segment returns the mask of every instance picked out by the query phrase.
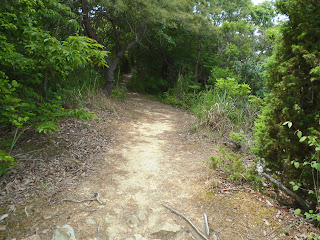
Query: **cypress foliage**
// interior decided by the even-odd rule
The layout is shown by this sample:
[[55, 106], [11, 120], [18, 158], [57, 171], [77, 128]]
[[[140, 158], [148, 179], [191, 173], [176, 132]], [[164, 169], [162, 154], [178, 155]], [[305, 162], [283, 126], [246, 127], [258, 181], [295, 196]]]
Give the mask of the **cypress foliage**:
[[[316, 0], [278, 0], [276, 4], [278, 11], [288, 16], [289, 20], [283, 23], [281, 27], [281, 33], [276, 43], [273, 55], [269, 61], [267, 76], [267, 87], [270, 92], [266, 97], [266, 102], [261, 115], [255, 124], [255, 128], [257, 141], [257, 154], [266, 159], [266, 166], [274, 172], [280, 173], [279, 176], [283, 181], [287, 183], [294, 178], [300, 179], [304, 187], [309, 188], [312, 183], [312, 174], [310, 169], [306, 168], [302, 168], [296, 169], [290, 162], [295, 160], [301, 163], [312, 160], [314, 150], [306, 143], [300, 143], [298, 138], [293, 131], [300, 130], [306, 135], [319, 135], [320, 89], [320, 1]], [[287, 121], [293, 122], [293, 127], [289, 129], [282, 124]]]

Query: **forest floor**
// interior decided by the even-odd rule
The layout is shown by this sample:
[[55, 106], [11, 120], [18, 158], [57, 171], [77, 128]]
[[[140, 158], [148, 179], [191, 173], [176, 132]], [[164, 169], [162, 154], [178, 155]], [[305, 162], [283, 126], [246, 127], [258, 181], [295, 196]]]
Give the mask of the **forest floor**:
[[[125, 102], [121, 103], [121, 110], [112, 113], [101, 110], [96, 110], [99, 120], [93, 120], [86, 123], [80, 123], [76, 119], [62, 122], [62, 132], [42, 141], [45, 148], [39, 158], [45, 154], [46, 160], [27, 162], [13, 170], [1, 182], [1, 201], [2, 205], [0, 215], [9, 214], [1, 223], [0, 239], [52, 239], [56, 227], [68, 224], [73, 228], [77, 239], [112, 239], [116, 240], [131, 239], [135, 240], [152, 239], [172, 239], [177, 240], [202, 239], [182, 217], [169, 211], [162, 204], [168, 205], [182, 213], [188, 218], [205, 234], [203, 214], [207, 214], [211, 232], [209, 239], [307, 239], [307, 234], [315, 229], [308, 223], [300, 223], [287, 230], [285, 228], [300, 219], [293, 214], [294, 209], [282, 206], [276, 201], [245, 185], [232, 185], [221, 178], [218, 171], [213, 171], [206, 163], [212, 155], [218, 155], [217, 145], [190, 129], [195, 120], [190, 113], [152, 100], [135, 93], [128, 93]], [[64, 199], [79, 200], [92, 198], [97, 192], [102, 202], [94, 201], [77, 202], [73, 201], [60, 201]], [[72, 143], [77, 143], [78, 148], [72, 148]], [[64, 147], [66, 152], [54, 149]], [[63, 163], [67, 158], [70, 165]], [[35, 176], [43, 174], [40, 180]], [[58, 162], [53, 167], [52, 162]]]

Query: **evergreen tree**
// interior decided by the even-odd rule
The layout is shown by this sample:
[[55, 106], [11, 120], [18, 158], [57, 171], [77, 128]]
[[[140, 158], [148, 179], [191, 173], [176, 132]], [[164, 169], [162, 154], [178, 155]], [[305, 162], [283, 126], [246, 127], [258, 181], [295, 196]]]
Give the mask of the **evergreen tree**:
[[[312, 0], [280, 0], [276, 2], [277, 10], [281, 13], [287, 15], [289, 19], [281, 25], [281, 33], [278, 38], [273, 55], [269, 62], [267, 80], [267, 87], [270, 92], [266, 97], [266, 104], [260, 117], [256, 122], [257, 152], [261, 157], [265, 158], [267, 167], [273, 171], [280, 173], [279, 177], [287, 183], [294, 177], [301, 179], [303, 187], [307, 189], [312, 183], [311, 170], [306, 169], [303, 171], [294, 167], [290, 162], [294, 160], [301, 163], [311, 160], [313, 153], [312, 149], [305, 143], [299, 143], [299, 139], [293, 134], [298, 128], [306, 135], [319, 135], [320, 89], [320, 1]], [[287, 121], [293, 122], [293, 126], [290, 130], [282, 124]]]

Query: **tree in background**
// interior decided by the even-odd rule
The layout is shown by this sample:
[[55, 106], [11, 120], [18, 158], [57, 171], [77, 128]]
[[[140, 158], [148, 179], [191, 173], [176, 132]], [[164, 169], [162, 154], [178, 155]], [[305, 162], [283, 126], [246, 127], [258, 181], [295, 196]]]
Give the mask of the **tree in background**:
[[[235, 77], [238, 81], [249, 84], [254, 92], [258, 93], [263, 87], [261, 63], [271, 51], [265, 48], [270, 48], [271, 42], [266, 34], [256, 35], [257, 28], [266, 30], [273, 26], [272, 18], [275, 10], [267, 4], [268, 8], [263, 11], [259, 8], [253, 6], [251, 1], [224, 1], [212, 0], [210, 1], [196, 1], [190, 2], [189, 19], [182, 22], [177, 21], [175, 26], [163, 24], [153, 25], [152, 29], [134, 50], [134, 56], [139, 67], [137, 67], [138, 75], [137, 79], [149, 86], [142, 87], [144, 92], [150, 85], [153, 89], [159, 88], [158, 94], [166, 88], [171, 88], [183, 78], [184, 86], [189, 84], [192, 92], [196, 86], [214, 85], [216, 80], [222, 77]], [[263, 35], [266, 41], [261, 41]], [[256, 16], [252, 21], [252, 14]], [[135, 88], [139, 85], [134, 82]], [[155, 93], [154, 89], [150, 93]]]
[[148, 30], [152, 28], [156, 24], [174, 24], [177, 22], [184, 22], [188, 17], [188, 13], [193, 11], [188, 1], [168, 0], [154, 1], [150, 0], [139, 0], [135, 1], [125, 0], [119, 1], [103, 0], [99, 0], [89, 2], [86, 0], [82, 0], [82, 4], [83, 20], [86, 32], [88, 36], [96, 40], [112, 53], [106, 59], [109, 66], [106, 70], [106, 92], [109, 93], [114, 87], [115, 78], [114, 80], [115, 71], [121, 58], [123, 57], [125, 53], [138, 43]]
[[[289, 20], [283, 23], [281, 27], [281, 33], [278, 37], [273, 55], [268, 64], [267, 84], [267, 88], [270, 92], [266, 97], [266, 104], [260, 117], [256, 122], [257, 152], [259, 156], [264, 158], [267, 166], [283, 180], [286, 184], [292, 179], [299, 179], [301, 188], [309, 190], [313, 182], [311, 169], [307, 165], [303, 168], [296, 169], [291, 163], [291, 161], [297, 161], [296, 167], [305, 162], [309, 162], [315, 159], [312, 148], [304, 143], [299, 143], [299, 139], [293, 134], [295, 130], [299, 129], [306, 135], [314, 135], [319, 136], [320, 102], [320, 28], [320, 2], [312, 0], [298, 1], [300, 0], [280, 0], [276, 2], [277, 10], [281, 13], [287, 15]], [[294, 127], [290, 130], [282, 124], [287, 121], [291, 121]]]

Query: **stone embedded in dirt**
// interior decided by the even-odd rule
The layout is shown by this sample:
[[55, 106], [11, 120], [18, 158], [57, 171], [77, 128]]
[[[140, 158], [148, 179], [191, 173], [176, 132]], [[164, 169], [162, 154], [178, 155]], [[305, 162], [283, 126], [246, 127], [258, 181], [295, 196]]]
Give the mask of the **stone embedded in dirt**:
[[136, 240], [133, 238], [127, 238], [124, 240]]
[[216, 234], [214, 232], [211, 237], [212, 239], [213, 240], [218, 240], [218, 238]]
[[156, 228], [157, 229], [150, 234], [160, 236], [167, 237], [172, 236], [176, 234], [181, 231], [181, 226], [175, 224], [165, 223], [165, 224], [161, 226]]
[[138, 217], [140, 221], [144, 221], [146, 218], [147, 213], [143, 210], [140, 210], [138, 213]]
[[21, 239], [24, 240], [41, 240], [39, 236], [40, 235], [35, 235], [31, 236], [27, 238]]
[[130, 225], [137, 225], [139, 221], [138, 217], [136, 215], [132, 215], [128, 218], [127, 223]]
[[92, 225], [97, 223], [91, 218], [87, 218], [89, 219], [86, 219], [86, 223], [91, 224]]
[[117, 234], [116, 233], [114, 229], [110, 227], [108, 227], [106, 231], [107, 236], [109, 240], [111, 240], [115, 239]]
[[52, 240], [76, 240], [75, 234], [73, 228], [69, 225], [65, 225], [62, 227], [57, 227], [57, 228], [54, 233]]
[[135, 240], [148, 240], [140, 234], [134, 234], [135, 238]]

